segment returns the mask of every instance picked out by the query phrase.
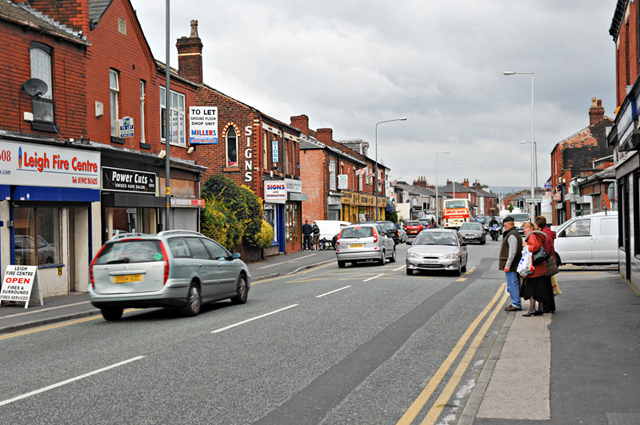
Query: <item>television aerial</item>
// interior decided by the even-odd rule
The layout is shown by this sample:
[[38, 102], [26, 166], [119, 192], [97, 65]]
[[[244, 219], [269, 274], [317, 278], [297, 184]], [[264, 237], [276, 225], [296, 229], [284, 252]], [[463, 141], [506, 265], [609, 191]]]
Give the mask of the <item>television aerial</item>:
[[23, 83], [23, 87], [30, 96], [34, 98], [39, 98], [46, 94], [48, 90], [47, 84], [42, 80], [35, 78], [30, 78]]

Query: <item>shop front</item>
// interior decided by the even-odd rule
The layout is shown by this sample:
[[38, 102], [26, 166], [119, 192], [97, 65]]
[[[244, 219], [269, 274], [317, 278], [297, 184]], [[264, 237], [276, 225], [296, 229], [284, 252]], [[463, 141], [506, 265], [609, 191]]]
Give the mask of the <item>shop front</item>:
[[165, 173], [164, 162], [150, 155], [118, 152], [105, 152], [103, 158], [102, 177], [103, 181], [102, 196], [102, 234], [103, 242], [120, 233], [146, 233], [153, 234], [165, 229], [179, 229], [199, 231], [199, 209], [204, 207], [205, 201], [199, 198], [199, 176], [206, 168], [201, 167], [190, 170], [181, 169], [173, 159], [170, 177], [171, 203], [170, 221], [168, 227], [166, 221], [166, 197], [161, 195], [165, 187]]
[[[376, 197], [373, 195], [361, 194], [354, 192], [344, 191], [340, 193], [341, 197], [341, 202], [342, 220], [348, 221], [352, 223], [371, 220], [376, 220]], [[378, 197], [378, 206], [379, 220], [384, 220], [387, 201], [387, 197]]]
[[278, 246], [278, 252], [287, 253], [293, 252], [301, 250], [301, 203], [307, 199], [306, 195], [302, 194], [302, 185], [300, 180], [290, 179], [282, 180], [268, 180], [264, 182], [264, 219], [274, 228], [274, 239], [272, 246]]
[[100, 225], [100, 179], [101, 157], [99, 152], [85, 148], [73, 148], [64, 146], [16, 141], [3, 141], [1, 149], [0, 174], [2, 178], [0, 188], [0, 260], [3, 274], [7, 265], [29, 265], [38, 267], [38, 275], [43, 297], [48, 297], [86, 291], [89, 275], [90, 261], [101, 245], [99, 233]]

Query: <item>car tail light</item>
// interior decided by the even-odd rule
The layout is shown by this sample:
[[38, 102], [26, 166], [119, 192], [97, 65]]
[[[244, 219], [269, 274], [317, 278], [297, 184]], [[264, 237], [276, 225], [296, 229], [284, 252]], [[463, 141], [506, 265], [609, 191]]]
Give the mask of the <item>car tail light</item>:
[[373, 236], [374, 238], [373, 242], [376, 243], [377, 243], [378, 239], [378, 235], [375, 228], [372, 228], [373, 232]]
[[159, 241], [164, 261], [164, 277], [163, 284], [164, 286], [167, 282], [169, 274], [170, 268], [168, 256], [162, 241]]
[[340, 245], [340, 240], [342, 232], [342, 230], [338, 233], [336, 241], [336, 245]]
[[104, 244], [103, 246], [96, 255], [92, 261], [90, 267], [90, 282], [93, 289], [95, 289], [95, 284], [93, 270], [96, 259], [100, 256], [101, 252], [104, 250], [105, 246]]

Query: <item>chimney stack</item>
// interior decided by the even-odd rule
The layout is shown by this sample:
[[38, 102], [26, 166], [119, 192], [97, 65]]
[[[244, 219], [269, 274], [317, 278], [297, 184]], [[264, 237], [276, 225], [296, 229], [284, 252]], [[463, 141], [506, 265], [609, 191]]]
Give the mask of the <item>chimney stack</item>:
[[597, 102], [597, 107], [596, 104], [596, 97], [592, 98], [592, 105], [589, 111], [590, 124], [588, 125], [591, 125], [597, 122], [603, 118], [604, 118], [604, 109], [602, 106], [602, 100], [598, 99]]
[[177, 40], [176, 46], [178, 51], [179, 73], [182, 77], [192, 81], [200, 86], [203, 82], [202, 50], [203, 46], [197, 30], [198, 20], [191, 20], [191, 32], [189, 37], [182, 37]]

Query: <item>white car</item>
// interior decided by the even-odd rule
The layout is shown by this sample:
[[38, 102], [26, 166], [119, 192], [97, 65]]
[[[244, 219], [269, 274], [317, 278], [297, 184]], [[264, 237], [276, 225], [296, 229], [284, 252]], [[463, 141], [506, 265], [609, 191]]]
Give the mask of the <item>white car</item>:
[[386, 230], [382, 223], [361, 223], [348, 226], [342, 229], [338, 237], [336, 247], [336, 255], [339, 268], [344, 268], [347, 262], [354, 264], [363, 261], [375, 261], [382, 265], [388, 260], [392, 262], [396, 262], [396, 248], [395, 243], [390, 232]]
[[618, 211], [611, 211], [576, 217], [569, 220], [558, 227], [556, 231], [557, 235], [554, 245], [557, 256], [561, 264], [618, 264]]

